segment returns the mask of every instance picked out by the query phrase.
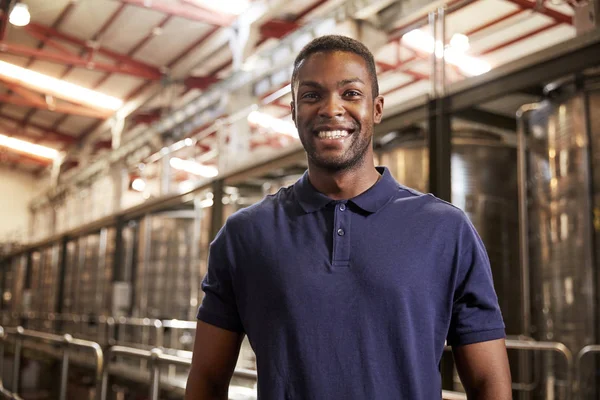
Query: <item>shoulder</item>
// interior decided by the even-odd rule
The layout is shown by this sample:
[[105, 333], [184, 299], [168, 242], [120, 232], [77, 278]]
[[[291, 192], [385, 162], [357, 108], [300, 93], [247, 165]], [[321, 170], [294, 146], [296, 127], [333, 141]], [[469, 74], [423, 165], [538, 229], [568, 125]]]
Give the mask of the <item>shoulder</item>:
[[275, 194], [265, 196], [262, 200], [247, 207], [238, 210], [228, 217], [225, 223], [225, 228], [229, 233], [240, 232], [246, 234], [263, 228], [267, 228], [272, 226], [277, 215], [294, 205], [293, 193], [292, 186], [282, 188]]
[[456, 227], [471, 223], [464, 211], [451, 203], [443, 200], [430, 193], [423, 193], [398, 183], [398, 192], [392, 202], [392, 206], [397, 209], [401, 208], [407, 210], [414, 215], [420, 220], [424, 222], [430, 221], [436, 224], [450, 225]]

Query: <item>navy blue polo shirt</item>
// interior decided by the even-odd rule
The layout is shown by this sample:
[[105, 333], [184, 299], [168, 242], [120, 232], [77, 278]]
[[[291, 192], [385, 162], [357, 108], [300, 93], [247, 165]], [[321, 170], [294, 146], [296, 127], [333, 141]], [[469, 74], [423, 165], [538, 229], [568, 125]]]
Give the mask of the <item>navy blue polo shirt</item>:
[[208, 272], [202, 284], [205, 295], [197, 316], [200, 320], [222, 328], [247, 334], [257, 359], [259, 399], [267, 400], [300, 399], [429, 400], [442, 398], [439, 368], [445, 341], [452, 346], [504, 338], [504, 326], [493, 285], [489, 262], [483, 243], [462, 210], [431, 195], [419, 193], [397, 183], [386, 168], [377, 168], [383, 177], [369, 190], [347, 201], [335, 201], [318, 192], [309, 181], [307, 173], [294, 184], [231, 216], [210, 246]]

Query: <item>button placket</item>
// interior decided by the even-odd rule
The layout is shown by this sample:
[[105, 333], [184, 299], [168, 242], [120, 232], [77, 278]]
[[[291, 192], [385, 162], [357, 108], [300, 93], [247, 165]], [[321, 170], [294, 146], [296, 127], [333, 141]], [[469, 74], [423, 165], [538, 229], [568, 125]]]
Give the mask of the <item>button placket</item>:
[[349, 235], [350, 233], [350, 223], [352, 214], [345, 203], [339, 203], [335, 208], [334, 224], [333, 253], [332, 265], [335, 267], [349, 267], [350, 239]]

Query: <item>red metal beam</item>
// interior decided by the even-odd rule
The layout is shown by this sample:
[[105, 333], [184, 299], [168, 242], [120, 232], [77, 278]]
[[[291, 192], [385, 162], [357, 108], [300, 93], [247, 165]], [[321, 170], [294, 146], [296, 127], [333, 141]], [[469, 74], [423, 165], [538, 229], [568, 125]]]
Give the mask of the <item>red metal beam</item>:
[[4, 121], [0, 120], [0, 133], [10, 136], [21, 137], [25, 139], [32, 140], [36, 142], [43, 139], [47, 140], [56, 141], [63, 144], [71, 144], [75, 142], [76, 138], [68, 135], [56, 133], [57, 132], [43, 131], [42, 133], [42, 137], [30, 133], [20, 126], [14, 127], [7, 124]]
[[538, 1], [520, 0], [507, 0], [516, 5], [523, 8], [535, 10], [537, 12], [547, 16], [553, 19], [558, 23], [573, 24], [573, 18], [570, 16], [562, 13], [553, 9], [542, 7], [537, 6]]
[[[31, 33], [35, 32], [41, 35], [45, 35], [63, 40], [77, 46], [84, 48], [88, 54], [86, 61], [90, 62], [90, 56], [95, 52], [96, 52], [112, 59], [121, 64], [133, 70], [144, 70], [151, 73], [160, 75], [160, 71], [155, 67], [136, 60], [126, 55], [101, 47], [94, 48], [90, 47], [88, 42], [59, 31], [53, 28], [33, 22], [24, 28]], [[115, 16], [119, 10], [117, 10], [105, 24], [102, 28], [105, 30], [108, 25], [116, 18]], [[102, 29], [94, 36], [101, 35]]]
[[268, 21], [261, 26], [259, 30], [263, 39], [268, 38], [272, 38], [279, 39], [287, 35], [296, 30], [300, 27], [300, 24], [292, 21], [280, 20], [275, 19]]
[[228, 15], [211, 10], [207, 10], [187, 4], [169, 2], [162, 0], [154, 0], [150, 1], [146, 0], [119, 0], [123, 3], [131, 5], [151, 9], [166, 14], [194, 21], [202, 22], [213, 25], [226, 27], [231, 25], [235, 19], [235, 15]]
[[147, 70], [135, 69], [128, 65], [117, 66], [104, 63], [90, 62], [87, 60], [73, 56], [69, 56], [62, 54], [53, 53], [41, 50], [33, 49], [23, 46], [14, 44], [0, 43], [0, 51], [10, 53], [16, 55], [33, 57], [56, 63], [78, 66], [102, 71], [127, 74], [151, 80], [157, 80], [161, 79], [162, 75], [159, 71], [153, 72]]
[[0, 153], [3, 153], [16, 163], [23, 162], [23, 161], [46, 167], [52, 164], [52, 160], [47, 159], [39, 157], [29, 154], [15, 150], [11, 148], [0, 146]]
[[518, 42], [532, 37], [542, 32], [551, 29], [561, 24], [558, 22], [553, 22], [532, 31], [524, 34], [518, 37], [482, 51], [475, 55], [481, 56], [489, 54], [501, 49], [509, 46]]
[[465, 33], [466, 36], [470, 36], [477, 33], [489, 28], [495, 25], [511, 18], [523, 12], [525, 10], [521, 9], [519, 9], [497, 18], [491, 21], [466, 32]]
[[414, 79], [410, 81], [393, 88], [388, 90], [383, 93], [380, 94], [383, 95], [383, 96], [388, 95], [394, 92], [412, 85], [417, 82], [421, 80], [419, 79]]
[[62, 143], [69, 144], [76, 142], [76, 138], [72, 136], [46, 127], [41, 125], [30, 122], [26, 124], [21, 120], [11, 116], [4, 114], [0, 113], [0, 122], [2, 118], [3, 119], [11, 121], [17, 123], [17, 127], [11, 129], [18, 129], [14, 132], [23, 132], [22, 135], [30, 135], [25, 131], [27, 126], [29, 126], [38, 130], [42, 131], [44, 135], [48, 135], [47, 139], [52, 140], [58, 141]]
[[45, 35], [33, 29], [28, 29], [26, 26], [25, 31], [34, 38], [44, 42], [48, 46], [53, 48], [57, 50], [61, 53], [67, 55], [73, 56], [76, 54], [70, 50], [63, 45], [57, 42]]
[[187, 89], [198, 89], [203, 90], [215, 83], [219, 81], [219, 79], [213, 75], [214, 76], [190, 76], [184, 79], [184, 84]]
[[27, 107], [31, 107], [61, 113], [70, 114], [102, 119], [106, 119], [112, 115], [112, 111], [105, 111], [95, 110], [77, 105], [65, 104], [58, 104], [50, 106], [40, 99], [40, 101], [33, 101], [29, 98], [25, 98], [12, 95], [2, 94], [4, 95], [0, 95], [0, 102], [10, 103], [9, 104]]

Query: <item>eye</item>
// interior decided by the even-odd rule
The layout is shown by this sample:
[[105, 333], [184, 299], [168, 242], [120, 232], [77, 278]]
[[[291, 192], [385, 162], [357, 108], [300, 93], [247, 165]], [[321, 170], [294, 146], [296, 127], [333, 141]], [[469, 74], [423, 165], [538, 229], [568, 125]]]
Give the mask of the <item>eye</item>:
[[302, 98], [314, 98], [318, 97], [318, 94], [314, 92], [308, 92], [304, 94], [303, 93]]
[[344, 94], [345, 97], [359, 97], [362, 95], [359, 91], [355, 90], [347, 90]]
[[309, 92], [302, 94], [301, 99], [311, 100], [315, 100], [319, 98], [319, 94], [315, 92]]

